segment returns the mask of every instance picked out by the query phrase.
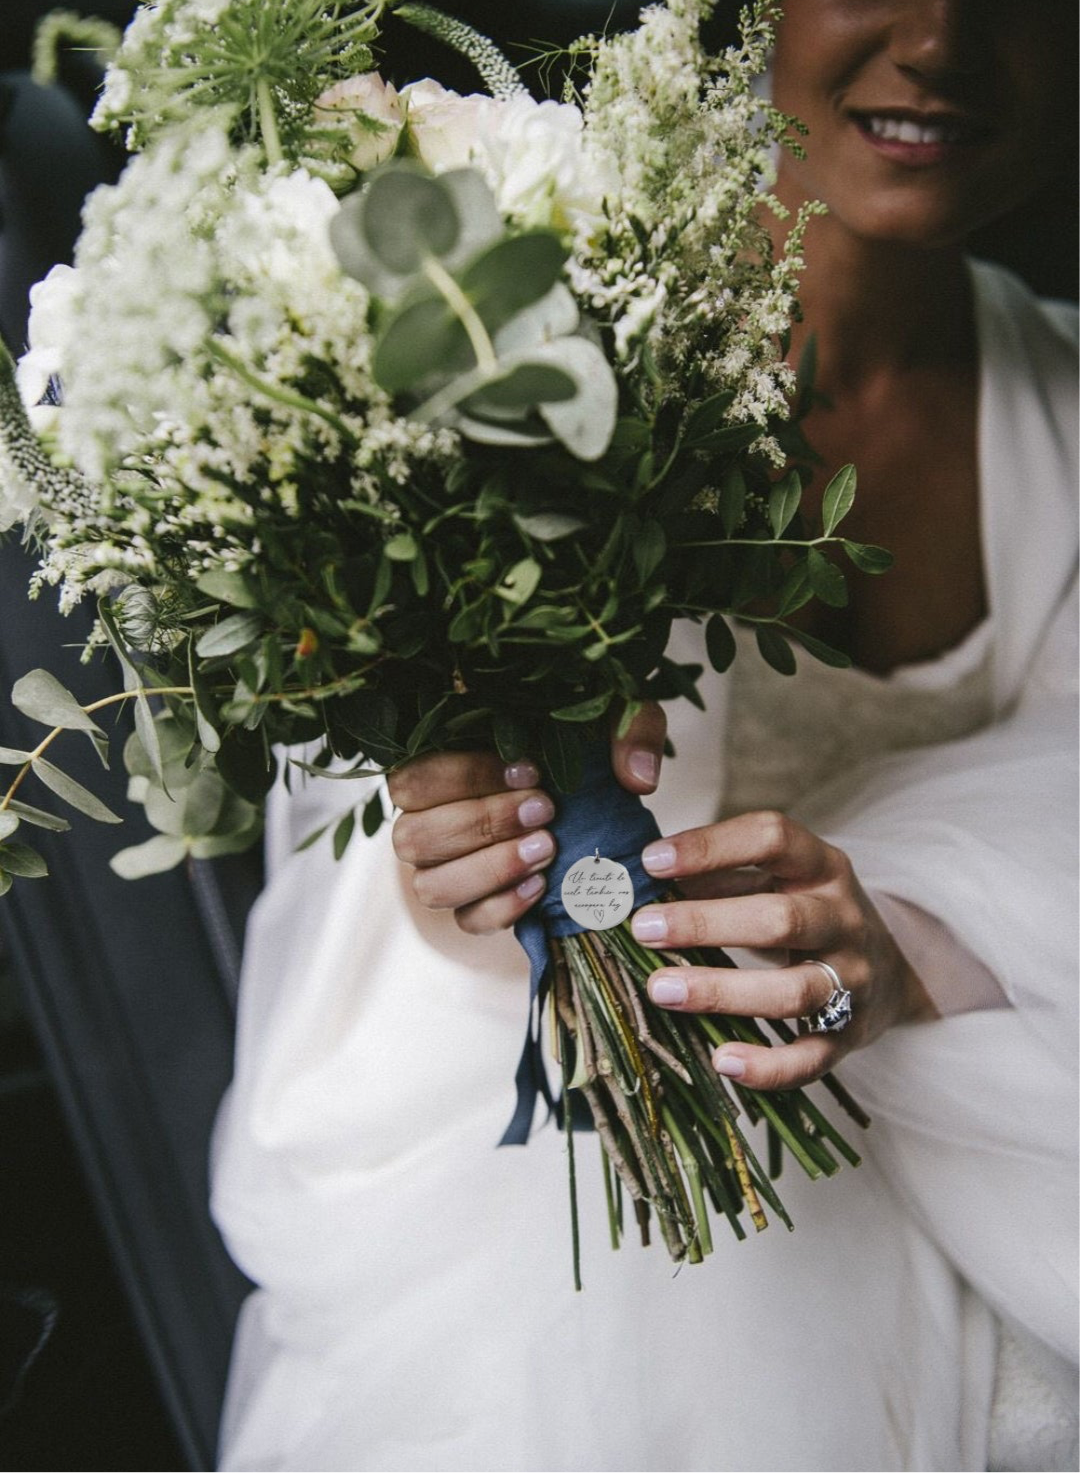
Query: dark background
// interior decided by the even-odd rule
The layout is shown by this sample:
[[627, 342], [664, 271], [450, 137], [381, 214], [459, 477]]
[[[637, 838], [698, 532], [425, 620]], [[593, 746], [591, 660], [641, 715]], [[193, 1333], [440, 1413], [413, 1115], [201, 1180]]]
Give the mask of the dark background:
[[[116, 835], [86, 823], [62, 844], [54, 878], [0, 913], [0, 1469], [173, 1469], [208, 1466], [232, 1320], [245, 1286], [226, 1261], [205, 1213], [205, 1152], [212, 1114], [228, 1076], [235, 962], [214, 904], [241, 919], [258, 875], [217, 869], [210, 892], [179, 874], [130, 888], [111, 878], [105, 864]], [[14, 352], [24, 346], [27, 289], [56, 261], [68, 260], [85, 191], [120, 169], [123, 155], [84, 128], [96, 80], [82, 58], [69, 57], [59, 86], [39, 95], [25, 76], [34, 24], [50, 6], [37, 0], [0, 0], [0, 330]], [[1012, 265], [1043, 295], [1077, 297], [1076, 149], [1073, 137], [1062, 139], [1057, 177], [1040, 195], [975, 242], [976, 251]], [[515, 64], [527, 63], [533, 41], [564, 42], [591, 28], [634, 19], [636, 0], [457, 0], [444, 5], [501, 42]], [[25, 566], [12, 546], [0, 549], [0, 689], [77, 634], [43, 606], [25, 606]], [[470, 68], [438, 45], [393, 22], [387, 27], [384, 72], [400, 82], [429, 73], [466, 92], [478, 85]], [[74, 8], [124, 23], [133, 8], [129, 0], [101, 0]], [[23, 745], [10, 712], [0, 710], [0, 744]], [[717, 30], [720, 41], [736, 7], [729, 4]], [[122, 801], [122, 778], [112, 774], [117, 803]], [[88, 767], [87, 780], [110, 799]]]

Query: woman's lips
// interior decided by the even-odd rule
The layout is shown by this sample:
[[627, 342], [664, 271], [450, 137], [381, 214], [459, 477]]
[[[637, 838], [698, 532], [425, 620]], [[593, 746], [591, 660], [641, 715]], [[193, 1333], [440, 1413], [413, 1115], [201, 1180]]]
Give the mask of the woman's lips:
[[885, 111], [852, 111], [850, 115], [864, 138], [877, 152], [908, 167], [928, 167], [956, 157], [959, 151], [981, 141], [988, 130], [968, 118], [955, 114], [923, 115]]

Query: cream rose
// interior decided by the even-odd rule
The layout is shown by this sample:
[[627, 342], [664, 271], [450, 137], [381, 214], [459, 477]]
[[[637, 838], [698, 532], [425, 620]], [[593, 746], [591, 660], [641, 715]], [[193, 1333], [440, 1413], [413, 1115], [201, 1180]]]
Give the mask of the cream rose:
[[348, 162], [361, 173], [390, 158], [396, 148], [404, 121], [404, 113], [398, 91], [375, 73], [367, 73], [340, 82], [323, 92], [315, 103], [315, 116], [321, 123], [341, 129], [347, 136], [351, 145]]
[[486, 139], [504, 104], [481, 94], [462, 95], [447, 89], [434, 80], [425, 79], [402, 88], [400, 96], [406, 110], [406, 120], [413, 149], [420, 160], [434, 172], [438, 173], [479, 163]]

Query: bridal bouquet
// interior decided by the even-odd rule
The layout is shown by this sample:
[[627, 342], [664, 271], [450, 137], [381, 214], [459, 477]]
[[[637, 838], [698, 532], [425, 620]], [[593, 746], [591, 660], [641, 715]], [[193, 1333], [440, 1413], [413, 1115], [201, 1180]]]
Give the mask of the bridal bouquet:
[[[642, 983], [664, 958], [636, 944], [622, 918], [658, 891], [633, 858], [656, 831], [642, 806], [615, 785], [605, 755], [610, 723], [627, 725], [646, 698], [696, 697], [697, 668], [664, 654], [674, 618], [703, 620], [708, 659], [722, 671], [735, 654], [728, 615], [753, 623], [762, 656], [783, 673], [795, 668], [791, 641], [832, 664], [848, 661], [788, 622], [813, 595], [835, 605], [847, 598], [837, 552], [876, 572], [889, 557], [836, 533], [855, 492], [850, 466], [831, 480], [820, 527], [802, 519], [795, 380], [783, 357], [800, 263], [801, 216], [775, 260], [761, 217], [783, 211], [766, 189], [771, 151], [797, 128], [753, 93], [770, 45], [770, 0], [750, 5], [740, 47], [709, 56], [698, 37], [711, 0], [674, 0], [645, 9], [636, 31], [578, 42], [579, 86], [564, 102], [534, 101], [499, 51], [465, 25], [418, 4], [397, 5], [398, 14], [468, 54], [488, 92], [461, 97], [426, 79], [397, 91], [371, 69], [383, 2], [350, 12], [325, 0], [163, 0], [140, 9], [111, 65], [94, 123], [123, 131], [134, 154], [120, 182], [91, 196], [74, 268], [58, 267], [34, 290], [29, 352], [0, 372], [0, 528], [20, 525], [41, 556], [31, 592], [56, 585], [64, 610], [91, 595], [99, 611], [89, 650], [112, 646], [124, 688], [91, 708], [40, 669], [16, 683], [13, 702], [47, 729], [35, 750], [0, 752], [14, 775], [0, 801], [0, 890], [44, 872], [25, 829], [64, 821], [27, 801], [33, 780], [93, 818], [119, 820], [54, 762], [54, 739], [77, 729], [107, 755], [101, 708], [132, 702], [136, 724], [123, 757], [155, 836], [115, 855], [114, 868], [130, 878], [251, 845], [279, 765], [342, 782], [432, 750], [491, 745], [507, 760], [536, 754], [565, 800], [556, 829], [563, 861], [539, 917], [524, 924], [537, 1023], [546, 993], [563, 1083], [585, 1095], [606, 1157], [612, 1235], [618, 1241], [625, 1188], [645, 1236], [651, 1209], [673, 1257], [697, 1260], [711, 1248], [707, 1198], [741, 1237], [743, 1215], [764, 1226], [763, 1202], [787, 1220], [770, 1180], [782, 1144], [814, 1175], [858, 1158], [806, 1095], [765, 1096], [721, 1081], [707, 1061], [710, 1043], [765, 1035], [745, 1019], [675, 1015], [652, 1007]], [[524, 1140], [544, 1075], [531, 1037], [519, 1074], [520, 1107], [507, 1139]], [[333, 828], [334, 853], [385, 817], [378, 793]], [[771, 1172], [758, 1163], [739, 1122], [768, 1121]]]

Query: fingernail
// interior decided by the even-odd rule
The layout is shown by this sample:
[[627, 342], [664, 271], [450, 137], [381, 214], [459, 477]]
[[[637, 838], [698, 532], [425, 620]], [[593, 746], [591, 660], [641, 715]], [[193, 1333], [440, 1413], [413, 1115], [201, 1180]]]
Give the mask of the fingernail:
[[509, 764], [504, 771], [504, 780], [508, 788], [515, 789], [521, 789], [536, 786], [540, 779], [539, 771], [535, 764], [527, 760]]
[[627, 768], [637, 780], [655, 788], [659, 778], [660, 764], [657, 754], [645, 749], [634, 749], [627, 755]]
[[545, 795], [539, 795], [524, 801], [518, 808], [518, 814], [519, 820], [523, 827], [532, 828], [545, 824], [554, 816], [554, 806], [551, 800]]
[[664, 842], [656, 842], [648, 845], [642, 852], [642, 862], [646, 870], [652, 873], [664, 873], [673, 869], [676, 861], [676, 851], [671, 844]]
[[651, 1000], [660, 1005], [682, 1004], [686, 1002], [688, 997], [688, 989], [685, 981], [676, 976], [661, 975], [652, 977], [647, 987]]
[[719, 1051], [713, 1055], [713, 1066], [716, 1072], [724, 1077], [739, 1078], [745, 1075], [746, 1069], [745, 1061], [741, 1057]]
[[554, 852], [554, 842], [550, 834], [543, 832], [525, 837], [518, 845], [518, 853], [521, 860], [525, 863], [530, 865], [550, 858]]
[[516, 888], [515, 893], [521, 900], [532, 900], [542, 892], [545, 885], [545, 881], [543, 875], [534, 875], [521, 882]]
[[663, 939], [667, 934], [667, 923], [662, 913], [654, 910], [646, 910], [633, 915], [631, 922], [632, 932], [636, 939], [643, 941], [654, 941]]

